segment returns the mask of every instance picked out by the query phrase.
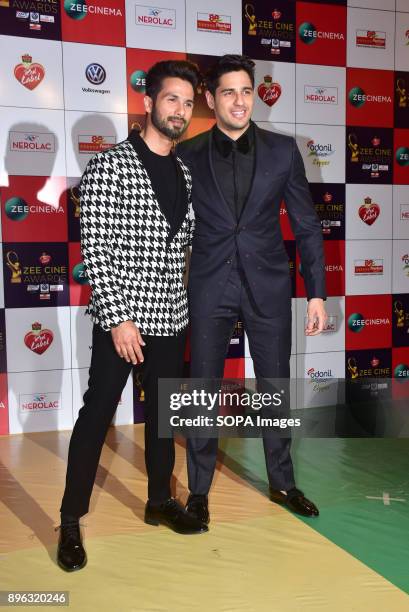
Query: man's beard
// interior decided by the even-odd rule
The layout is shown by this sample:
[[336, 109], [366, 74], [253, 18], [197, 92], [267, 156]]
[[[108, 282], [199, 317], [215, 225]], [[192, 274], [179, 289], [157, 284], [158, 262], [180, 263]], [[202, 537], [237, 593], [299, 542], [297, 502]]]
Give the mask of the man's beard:
[[[170, 116], [165, 119], [161, 119], [154, 105], [152, 110], [151, 117], [152, 124], [163, 134], [169, 138], [175, 140], [179, 138], [184, 133], [188, 126], [187, 122], [183, 119], [179, 117]], [[183, 121], [183, 125], [179, 128], [173, 128], [168, 125], [167, 121], [173, 119]]]

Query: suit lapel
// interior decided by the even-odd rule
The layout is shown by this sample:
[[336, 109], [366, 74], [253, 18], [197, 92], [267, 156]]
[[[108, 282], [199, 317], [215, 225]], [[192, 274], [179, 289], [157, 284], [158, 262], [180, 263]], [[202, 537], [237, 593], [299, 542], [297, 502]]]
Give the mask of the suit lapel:
[[132, 150], [137, 157], [143, 177], [144, 188], [151, 200], [155, 202], [155, 206], [158, 217], [165, 226], [168, 234], [167, 242], [170, 242], [178, 232], [188, 212], [188, 201], [190, 200], [191, 182], [189, 171], [183, 164], [180, 159], [175, 156], [175, 162], [177, 174], [177, 187], [176, 200], [172, 219], [170, 224], [157, 198], [148, 173], [139, 154], [139, 144], [137, 141], [138, 136], [132, 131], [128, 138], [132, 146]]
[[169, 234], [168, 241], [171, 241], [178, 232], [188, 212], [188, 204], [191, 198], [191, 183], [189, 171], [179, 158], [175, 156], [177, 175], [177, 193], [176, 200], [172, 222], [173, 232], [171, 228]]
[[280, 160], [277, 157], [278, 151], [264, 140], [262, 131], [255, 124], [255, 137], [254, 141], [255, 151], [255, 162], [252, 183], [241, 214], [240, 221], [243, 221], [253, 211], [255, 206], [262, 201], [264, 196], [269, 189], [276, 169]]
[[213, 145], [213, 131], [211, 130], [209, 134], [207, 162], [210, 170], [210, 175], [212, 176], [214, 187], [217, 193], [219, 199], [221, 200], [229, 214], [233, 217], [233, 218], [236, 223], [236, 216], [234, 212], [225, 198], [222, 192], [218, 182], [216, 176], [213, 163], [213, 157], [212, 153]]

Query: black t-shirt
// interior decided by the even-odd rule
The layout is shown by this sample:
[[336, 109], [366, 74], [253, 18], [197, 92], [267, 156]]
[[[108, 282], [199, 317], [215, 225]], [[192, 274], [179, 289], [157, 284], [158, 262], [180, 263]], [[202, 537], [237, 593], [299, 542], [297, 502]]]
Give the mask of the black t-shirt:
[[170, 225], [172, 229], [174, 228], [176, 207], [178, 195], [178, 175], [175, 157], [173, 153], [163, 156], [152, 152], [139, 134], [133, 132], [131, 140], [149, 176], [154, 191], [161, 209]]

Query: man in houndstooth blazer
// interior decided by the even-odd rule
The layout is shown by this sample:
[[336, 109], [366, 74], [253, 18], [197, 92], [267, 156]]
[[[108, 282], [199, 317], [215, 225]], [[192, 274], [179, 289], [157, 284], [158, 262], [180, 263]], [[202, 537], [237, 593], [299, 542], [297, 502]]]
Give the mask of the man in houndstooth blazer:
[[128, 138], [111, 149], [97, 154], [89, 163], [81, 180], [81, 245], [84, 262], [92, 291], [88, 312], [94, 324], [89, 384], [70, 442], [65, 492], [62, 500], [58, 563], [66, 571], [80, 570], [87, 562], [79, 527], [79, 518], [87, 512], [103, 443], [122, 392], [133, 366], [138, 366], [145, 394], [145, 458], [148, 477], [148, 500], [145, 510], [145, 521], [152, 525], [165, 524], [179, 533], [202, 533], [208, 528], [190, 515], [171, 497], [170, 483], [175, 457], [173, 439], [158, 438], [158, 378], [179, 378], [183, 373], [185, 334], [188, 323], [187, 295], [183, 280], [187, 247], [190, 241], [189, 207], [191, 198], [191, 181], [189, 171], [172, 151], [173, 141], [185, 131], [192, 114], [194, 94], [199, 78], [197, 68], [189, 62], [168, 60], [154, 65], [146, 76], [146, 125], [140, 134], [133, 130]]

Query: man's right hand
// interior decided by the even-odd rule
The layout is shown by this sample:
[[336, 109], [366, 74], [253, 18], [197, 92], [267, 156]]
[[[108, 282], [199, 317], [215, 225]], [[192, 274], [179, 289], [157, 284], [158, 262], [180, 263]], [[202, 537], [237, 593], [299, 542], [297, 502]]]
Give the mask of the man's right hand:
[[112, 337], [115, 349], [120, 357], [125, 359], [129, 363], [135, 365], [144, 361], [144, 359], [141, 347], [145, 345], [139, 330], [133, 321], [129, 320], [122, 323], [116, 327], [111, 329]]

